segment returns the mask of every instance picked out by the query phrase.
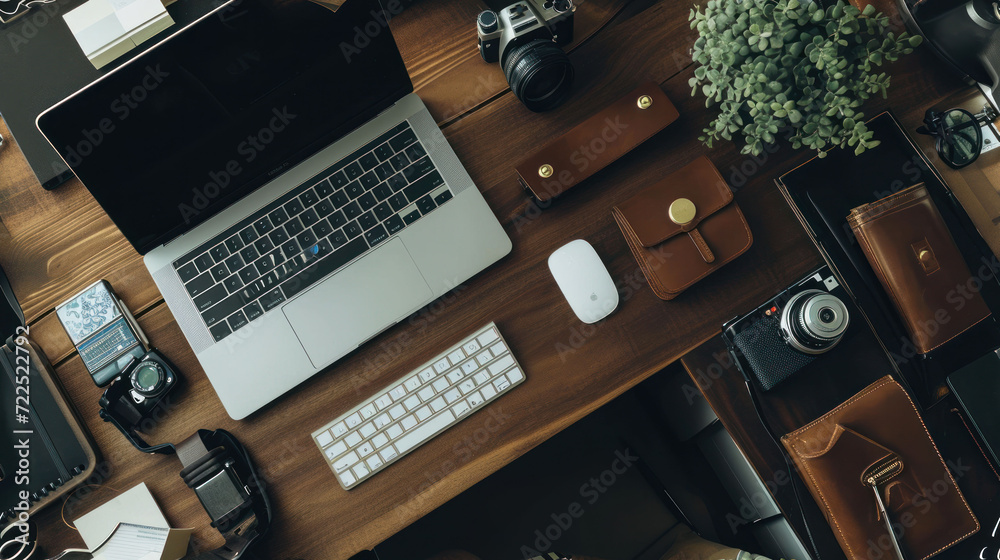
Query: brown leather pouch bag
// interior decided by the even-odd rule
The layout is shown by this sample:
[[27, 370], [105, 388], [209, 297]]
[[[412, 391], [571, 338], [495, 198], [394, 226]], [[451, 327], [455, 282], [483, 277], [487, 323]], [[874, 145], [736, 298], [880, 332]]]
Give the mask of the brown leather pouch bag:
[[894, 548], [871, 485], [866, 479], [868, 474], [888, 463], [898, 461], [901, 465], [894, 474], [876, 485], [899, 539], [906, 560], [925, 560], [977, 532], [980, 526], [931, 438], [912, 400], [895, 380], [887, 375], [821, 418], [781, 438], [783, 444], [799, 469], [802, 478], [830, 524], [845, 554], [852, 559], [895, 558]]
[[745, 218], [733, 200], [733, 193], [716, 168], [707, 157], [703, 156], [613, 209], [613, 215], [654, 293], [663, 300], [670, 300], [698, 281], [751, 248], [753, 238]]
[[991, 315], [990, 311], [978, 291], [957, 291], [958, 286], [967, 286], [973, 277], [939, 212], [929, 195], [926, 186], [921, 183], [875, 202], [853, 209], [847, 219], [867, 258], [884, 288], [894, 303], [917, 350], [923, 354], [929, 353]]

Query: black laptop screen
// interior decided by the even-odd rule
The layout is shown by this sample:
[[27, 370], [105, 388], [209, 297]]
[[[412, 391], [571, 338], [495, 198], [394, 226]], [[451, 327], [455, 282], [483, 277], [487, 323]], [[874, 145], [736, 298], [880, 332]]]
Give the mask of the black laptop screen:
[[38, 126], [141, 255], [180, 234], [362, 124], [413, 89], [377, 0], [349, 0], [336, 11], [305, 0], [237, 0], [39, 116]]

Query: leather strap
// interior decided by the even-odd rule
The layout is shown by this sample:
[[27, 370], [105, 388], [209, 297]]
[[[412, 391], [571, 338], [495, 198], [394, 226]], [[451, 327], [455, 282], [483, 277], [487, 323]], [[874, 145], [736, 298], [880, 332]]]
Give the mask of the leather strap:
[[539, 201], [548, 201], [580, 183], [629, 152], [678, 118], [679, 112], [656, 83], [649, 81], [631, 92], [600, 112], [592, 116], [520, 163], [516, 168], [521, 185]]
[[700, 254], [706, 263], [710, 264], [715, 261], [715, 256], [708, 244], [697, 228], [693, 228], [688, 234], [690, 238], [694, 243]]

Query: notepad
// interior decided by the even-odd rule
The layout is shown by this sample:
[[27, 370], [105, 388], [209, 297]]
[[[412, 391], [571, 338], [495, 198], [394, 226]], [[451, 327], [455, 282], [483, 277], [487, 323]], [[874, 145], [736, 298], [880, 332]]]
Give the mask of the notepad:
[[161, 0], [91, 0], [63, 15], [66, 22], [84, 53], [96, 68], [101, 68], [155, 35], [171, 26], [174, 22], [167, 12]]

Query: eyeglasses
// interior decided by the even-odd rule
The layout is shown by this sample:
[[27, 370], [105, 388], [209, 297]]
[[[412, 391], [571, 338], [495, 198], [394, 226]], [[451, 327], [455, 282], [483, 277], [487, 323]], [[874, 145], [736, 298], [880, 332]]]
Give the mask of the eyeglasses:
[[940, 112], [929, 109], [925, 114], [924, 125], [917, 129], [917, 133], [935, 136], [935, 148], [942, 160], [952, 169], [960, 169], [974, 162], [979, 156], [983, 148], [983, 135], [981, 127], [994, 121], [998, 115], [988, 104], [981, 112], [975, 115], [965, 109], [955, 108]]

